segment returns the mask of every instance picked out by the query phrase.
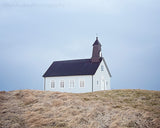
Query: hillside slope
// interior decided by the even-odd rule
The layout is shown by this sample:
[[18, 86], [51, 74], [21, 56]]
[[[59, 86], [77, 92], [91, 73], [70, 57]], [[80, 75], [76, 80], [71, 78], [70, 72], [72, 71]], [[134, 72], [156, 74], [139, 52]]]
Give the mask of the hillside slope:
[[134, 90], [121, 90], [101, 91], [92, 93], [78, 94], [65, 93], [45, 91], [25, 90], [15, 90], [17, 91], [4, 92], [0, 92], [0, 128], [118, 128], [123, 128], [127, 127], [138, 128], [160, 128], [160, 91]]

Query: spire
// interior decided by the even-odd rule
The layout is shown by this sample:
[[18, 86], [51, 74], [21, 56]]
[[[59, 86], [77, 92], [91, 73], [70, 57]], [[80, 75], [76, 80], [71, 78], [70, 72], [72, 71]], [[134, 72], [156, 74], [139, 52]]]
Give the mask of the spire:
[[101, 45], [98, 39], [98, 37], [96, 37], [96, 41], [94, 42], [93, 46], [96, 45]]
[[100, 61], [101, 55], [100, 56], [101, 52], [101, 45], [98, 39], [98, 37], [96, 37], [96, 40], [93, 45], [92, 58], [91, 57], [92, 62], [99, 62]]

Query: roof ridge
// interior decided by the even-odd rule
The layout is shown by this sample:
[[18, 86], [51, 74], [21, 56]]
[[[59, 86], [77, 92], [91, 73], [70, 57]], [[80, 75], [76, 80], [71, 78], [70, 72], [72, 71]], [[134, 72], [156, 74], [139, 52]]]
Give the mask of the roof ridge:
[[76, 61], [87, 60], [91, 60], [91, 58], [86, 59], [88, 58], [84, 59], [77, 59], [69, 60], [65, 60], [53, 61], [56, 62], [61, 62], [72, 61]]

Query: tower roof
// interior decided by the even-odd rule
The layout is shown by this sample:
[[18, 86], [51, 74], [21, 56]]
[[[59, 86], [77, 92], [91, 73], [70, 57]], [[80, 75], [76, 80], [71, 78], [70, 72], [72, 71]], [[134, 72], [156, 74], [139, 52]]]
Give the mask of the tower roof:
[[98, 37], [96, 37], [96, 41], [94, 42], [93, 46], [96, 45], [101, 45], [98, 39]]

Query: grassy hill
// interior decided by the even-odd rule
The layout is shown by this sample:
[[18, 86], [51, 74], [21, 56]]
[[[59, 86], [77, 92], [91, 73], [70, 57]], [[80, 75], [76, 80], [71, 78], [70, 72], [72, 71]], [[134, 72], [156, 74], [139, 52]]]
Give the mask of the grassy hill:
[[25, 90], [15, 90], [17, 91], [3, 92], [5, 91], [0, 92], [0, 128], [160, 128], [160, 91], [134, 90], [121, 90], [101, 91], [92, 93], [78, 94], [65, 93], [45, 91]]

